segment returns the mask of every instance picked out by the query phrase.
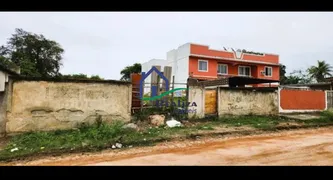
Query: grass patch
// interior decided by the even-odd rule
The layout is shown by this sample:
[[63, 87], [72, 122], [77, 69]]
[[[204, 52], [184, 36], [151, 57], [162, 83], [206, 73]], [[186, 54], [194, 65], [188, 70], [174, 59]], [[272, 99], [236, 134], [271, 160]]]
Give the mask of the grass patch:
[[210, 124], [205, 124], [207, 125], [202, 125], [197, 127], [198, 130], [214, 130], [214, 128], [212, 126], [214, 125]]
[[278, 116], [258, 116], [251, 115], [247, 116], [236, 117], [226, 118], [222, 118], [218, 121], [221, 121], [221, 123], [226, 124], [230, 126], [234, 126], [238, 127], [243, 126], [248, 126], [259, 129], [271, 129], [273, 128], [281, 122], [286, 121], [285, 119], [281, 118]]
[[12, 137], [9, 143], [4, 149], [0, 151], [0, 160], [5, 160], [20, 157], [25, 157], [31, 155], [45, 154], [65, 152], [73, 152], [92, 151], [99, 150], [111, 147], [117, 143], [121, 143], [124, 147], [129, 146], [150, 145], [154, 143], [170, 139], [176, 136], [183, 135], [185, 136], [191, 132], [194, 132], [193, 129], [181, 127], [173, 128], [160, 127], [152, 128], [148, 128], [141, 132], [130, 129], [126, 129], [122, 128], [124, 124], [121, 122], [117, 121], [111, 124], [101, 124], [88, 127], [88, 126], [81, 127], [76, 130], [61, 130], [49, 132], [38, 132], [26, 133]]
[[329, 124], [333, 124], [333, 112], [329, 111], [322, 111], [324, 112], [320, 112], [320, 118], [316, 119], [303, 120], [301, 121], [305, 124], [312, 125], [319, 124], [317, 125]]
[[[0, 151], [0, 160], [20, 156], [25, 156], [31, 154], [46, 153], [54, 151], [56, 152], [59, 151], [73, 151], [83, 149], [97, 150], [105, 147], [109, 147], [114, 144], [121, 141], [121, 140], [125, 135], [132, 138], [140, 136], [133, 135], [137, 133], [132, 130], [122, 128], [123, 123], [117, 121], [109, 125], [102, 124], [100, 125], [95, 125], [90, 127], [86, 126], [81, 127], [76, 130], [61, 130], [50, 132], [39, 132], [27, 133], [19, 135], [12, 137], [9, 143], [4, 150]], [[18, 149], [14, 152], [13, 149]]]
[[228, 116], [220, 118], [216, 118], [211, 121], [207, 119], [200, 120], [196, 120], [196, 122], [202, 122], [202, 125], [198, 126], [198, 129], [205, 130], [204, 126], [208, 130], [213, 130], [215, 126], [234, 127], [239, 127], [246, 126], [255, 128], [261, 130], [274, 130], [280, 128], [279, 125], [285, 123], [291, 127], [296, 125], [304, 127], [306, 126], [310, 126], [312, 127], [316, 125], [333, 125], [333, 112], [325, 111], [320, 113], [320, 118], [305, 120], [296, 120], [278, 116], [258, 116], [254, 115], [238, 116]]

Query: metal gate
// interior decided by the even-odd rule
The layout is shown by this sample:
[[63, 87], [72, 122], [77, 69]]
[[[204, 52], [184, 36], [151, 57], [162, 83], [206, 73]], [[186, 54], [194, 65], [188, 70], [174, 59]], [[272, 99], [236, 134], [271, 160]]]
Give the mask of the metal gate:
[[327, 106], [328, 110], [329, 108], [333, 108], [333, 91], [327, 91]]
[[215, 88], [213, 89], [205, 89], [205, 115], [216, 115], [217, 113], [217, 89]]

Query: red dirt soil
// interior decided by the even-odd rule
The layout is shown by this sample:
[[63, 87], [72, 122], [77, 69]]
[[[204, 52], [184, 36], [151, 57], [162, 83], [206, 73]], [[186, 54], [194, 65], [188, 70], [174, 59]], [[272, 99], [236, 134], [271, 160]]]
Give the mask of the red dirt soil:
[[8, 163], [0, 165], [54, 165], [109, 165], [333, 165], [333, 127], [328, 128], [324, 128], [301, 130], [287, 131], [258, 135], [236, 137], [208, 138], [198, 140], [162, 143], [152, 147], [140, 147], [123, 150], [107, 150], [97, 153], [75, 154], [64, 155], [60, 157], [48, 157], [41, 159]]

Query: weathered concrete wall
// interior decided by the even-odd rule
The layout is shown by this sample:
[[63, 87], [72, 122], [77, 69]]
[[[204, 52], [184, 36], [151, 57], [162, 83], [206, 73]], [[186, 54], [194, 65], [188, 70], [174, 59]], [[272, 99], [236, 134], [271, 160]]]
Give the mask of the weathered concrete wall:
[[191, 103], [195, 102], [197, 106], [198, 107], [188, 107], [193, 111], [189, 111], [188, 116], [190, 118], [203, 118], [205, 115], [204, 111], [205, 109], [204, 100], [205, 96], [204, 92], [205, 94], [204, 88], [203, 88], [199, 86], [189, 86], [188, 93], [188, 101]]
[[4, 136], [5, 132], [6, 116], [6, 105], [5, 92], [0, 92], [0, 137]]
[[131, 85], [118, 83], [103, 83], [61, 82], [39, 81], [14, 81], [11, 99], [11, 104], [8, 108], [6, 129], [7, 133], [11, 133], [31, 131], [44, 131], [60, 129], [67, 129], [76, 127], [82, 124], [89, 124], [94, 123], [99, 120], [106, 122], [117, 120], [130, 121], [131, 95]]
[[219, 88], [218, 107], [218, 112], [219, 116], [226, 115], [246, 115], [250, 114], [259, 115], [269, 115], [278, 113], [278, 95], [277, 91], [258, 91], [239, 89], [241, 90], [233, 89]]
[[5, 83], [4, 91], [2, 92], [0, 92], [0, 137], [1, 137], [5, 136], [6, 132], [6, 120], [7, 122], [6, 113], [8, 105], [8, 99], [9, 101], [11, 97], [9, 96], [10, 94], [11, 89], [11, 85], [12, 81], [8, 81], [7, 79], [7, 83]]

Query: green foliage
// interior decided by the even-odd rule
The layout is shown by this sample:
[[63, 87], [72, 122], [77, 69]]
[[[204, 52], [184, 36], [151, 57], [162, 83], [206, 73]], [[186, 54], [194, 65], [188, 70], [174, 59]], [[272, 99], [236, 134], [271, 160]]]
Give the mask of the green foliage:
[[326, 76], [332, 76], [331, 71], [332, 73], [332, 66], [331, 66], [327, 63], [324, 61], [317, 60], [317, 66], [312, 66], [309, 68], [308, 69], [308, 73], [309, 73], [311, 78], [313, 78], [318, 82], [324, 82]]
[[[135, 145], [148, 145], [155, 142], [158, 142], [169, 139], [173, 136], [178, 134], [186, 133], [188, 130], [184, 128], [158, 128], [160, 127], [146, 129], [140, 132], [132, 129], [123, 128], [124, 122], [116, 121], [109, 125], [105, 124], [89, 126], [85, 125], [76, 130], [60, 130], [49, 132], [37, 132], [27, 133], [15, 136], [11, 139], [9, 144], [4, 148], [6, 149], [0, 151], [0, 160], [6, 160], [18, 157], [24, 157], [35, 154], [61, 153], [62, 152], [74, 152], [93, 151], [111, 147], [116, 143], [121, 143], [123, 147]], [[17, 148], [17, 151], [11, 152], [11, 150]]]
[[287, 79], [286, 75], [285, 77], [286, 71], [286, 66], [282, 64], [281, 63], [279, 68], [280, 80], [280, 84], [282, 84], [282, 85], [286, 83]]
[[13, 62], [9, 61], [11, 60], [5, 57], [0, 55], [0, 65], [1, 65], [9, 69], [18, 68], [18, 66], [16, 66]]
[[212, 125], [208, 124], [209, 125], [202, 125], [197, 127], [198, 130], [214, 130], [214, 129]]
[[[108, 147], [113, 144], [117, 142], [122, 138], [124, 134], [131, 135], [132, 133], [136, 133], [134, 130], [121, 128], [124, 124], [120, 121], [116, 121], [109, 125], [103, 124], [99, 125], [87, 126], [83, 126], [76, 130], [59, 130], [51, 132], [39, 132], [27, 133], [19, 135], [13, 137], [10, 142], [4, 150], [0, 152], [0, 159], [4, 157], [23, 156], [34, 153], [40, 153], [52, 151], [62, 151], [66, 150], [71, 151], [78, 149], [86, 148], [91, 150], [98, 149], [104, 147]], [[9, 151], [14, 148], [18, 148], [18, 151], [12, 152]]]
[[[162, 101], [166, 101], [169, 103], [168, 106], [157, 107], [156, 105], [156, 101], [151, 101], [147, 100], [143, 102], [148, 105], [150, 106], [141, 110], [143, 111], [139, 111], [134, 114], [134, 120], [137, 121], [143, 121], [148, 120], [149, 115], [158, 114], [165, 115], [166, 119], [170, 119], [173, 118], [177, 120], [182, 120], [187, 119], [187, 113], [185, 113], [187, 104], [187, 100], [186, 96], [180, 97], [175, 97], [174, 96], [173, 101], [176, 105], [177, 106], [173, 106], [171, 105], [172, 99], [171, 101], [171, 96], [166, 96], [162, 98], [164, 99], [159, 99], [159, 101], [164, 100]], [[181, 107], [183, 102], [184, 102], [185, 108], [179, 107], [178, 105], [178, 101], [180, 101], [180, 105]], [[144, 93], [144, 97], [149, 97], [149, 95]]]
[[290, 75], [285, 78], [283, 84], [305, 84], [310, 83], [312, 82], [312, 78], [305, 72], [302, 70], [294, 70]]
[[286, 120], [277, 116], [261, 116], [249, 115], [247, 116], [237, 116], [220, 118], [218, 121], [220, 123], [226, 124], [230, 126], [234, 126], [238, 127], [243, 126], [249, 126], [260, 129], [271, 129], [275, 127], [279, 122], [282, 122]]
[[126, 66], [120, 73], [122, 76], [120, 80], [127, 81], [129, 81], [131, 77], [131, 74], [134, 73], [141, 73], [141, 65], [140, 63], [136, 63], [131, 66]]
[[102, 80], [104, 79], [98, 76], [100, 75], [93, 75], [89, 78], [91, 79], [98, 80]]
[[325, 81], [325, 77], [330, 76], [332, 76], [331, 71], [332, 73], [332, 68], [329, 64], [324, 61], [317, 61], [317, 66], [312, 66], [308, 68], [306, 72], [302, 70], [294, 70], [289, 76], [285, 76], [285, 69], [286, 67], [284, 65], [280, 64], [280, 80], [281, 84], [305, 84], [313, 82], [313, 79], [317, 81], [318, 82], [323, 82]]
[[59, 77], [67, 79], [84, 79], [99, 80], [103, 80], [103, 78], [101, 78], [97, 75], [93, 75], [89, 77], [85, 74], [79, 73], [81, 74], [76, 74], [60, 75]]
[[60, 45], [56, 42], [52, 40], [47, 39], [42, 35], [35, 34], [27, 32], [22, 29], [16, 29], [14, 34], [9, 39], [6, 45], [0, 47], [0, 52], [1, 62], [8, 66], [12, 66], [15, 65], [20, 67], [21, 75], [27, 76], [40, 77], [54, 77], [59, 75], [59, 71], [62, 64], [61, 62], [64, 51]]

